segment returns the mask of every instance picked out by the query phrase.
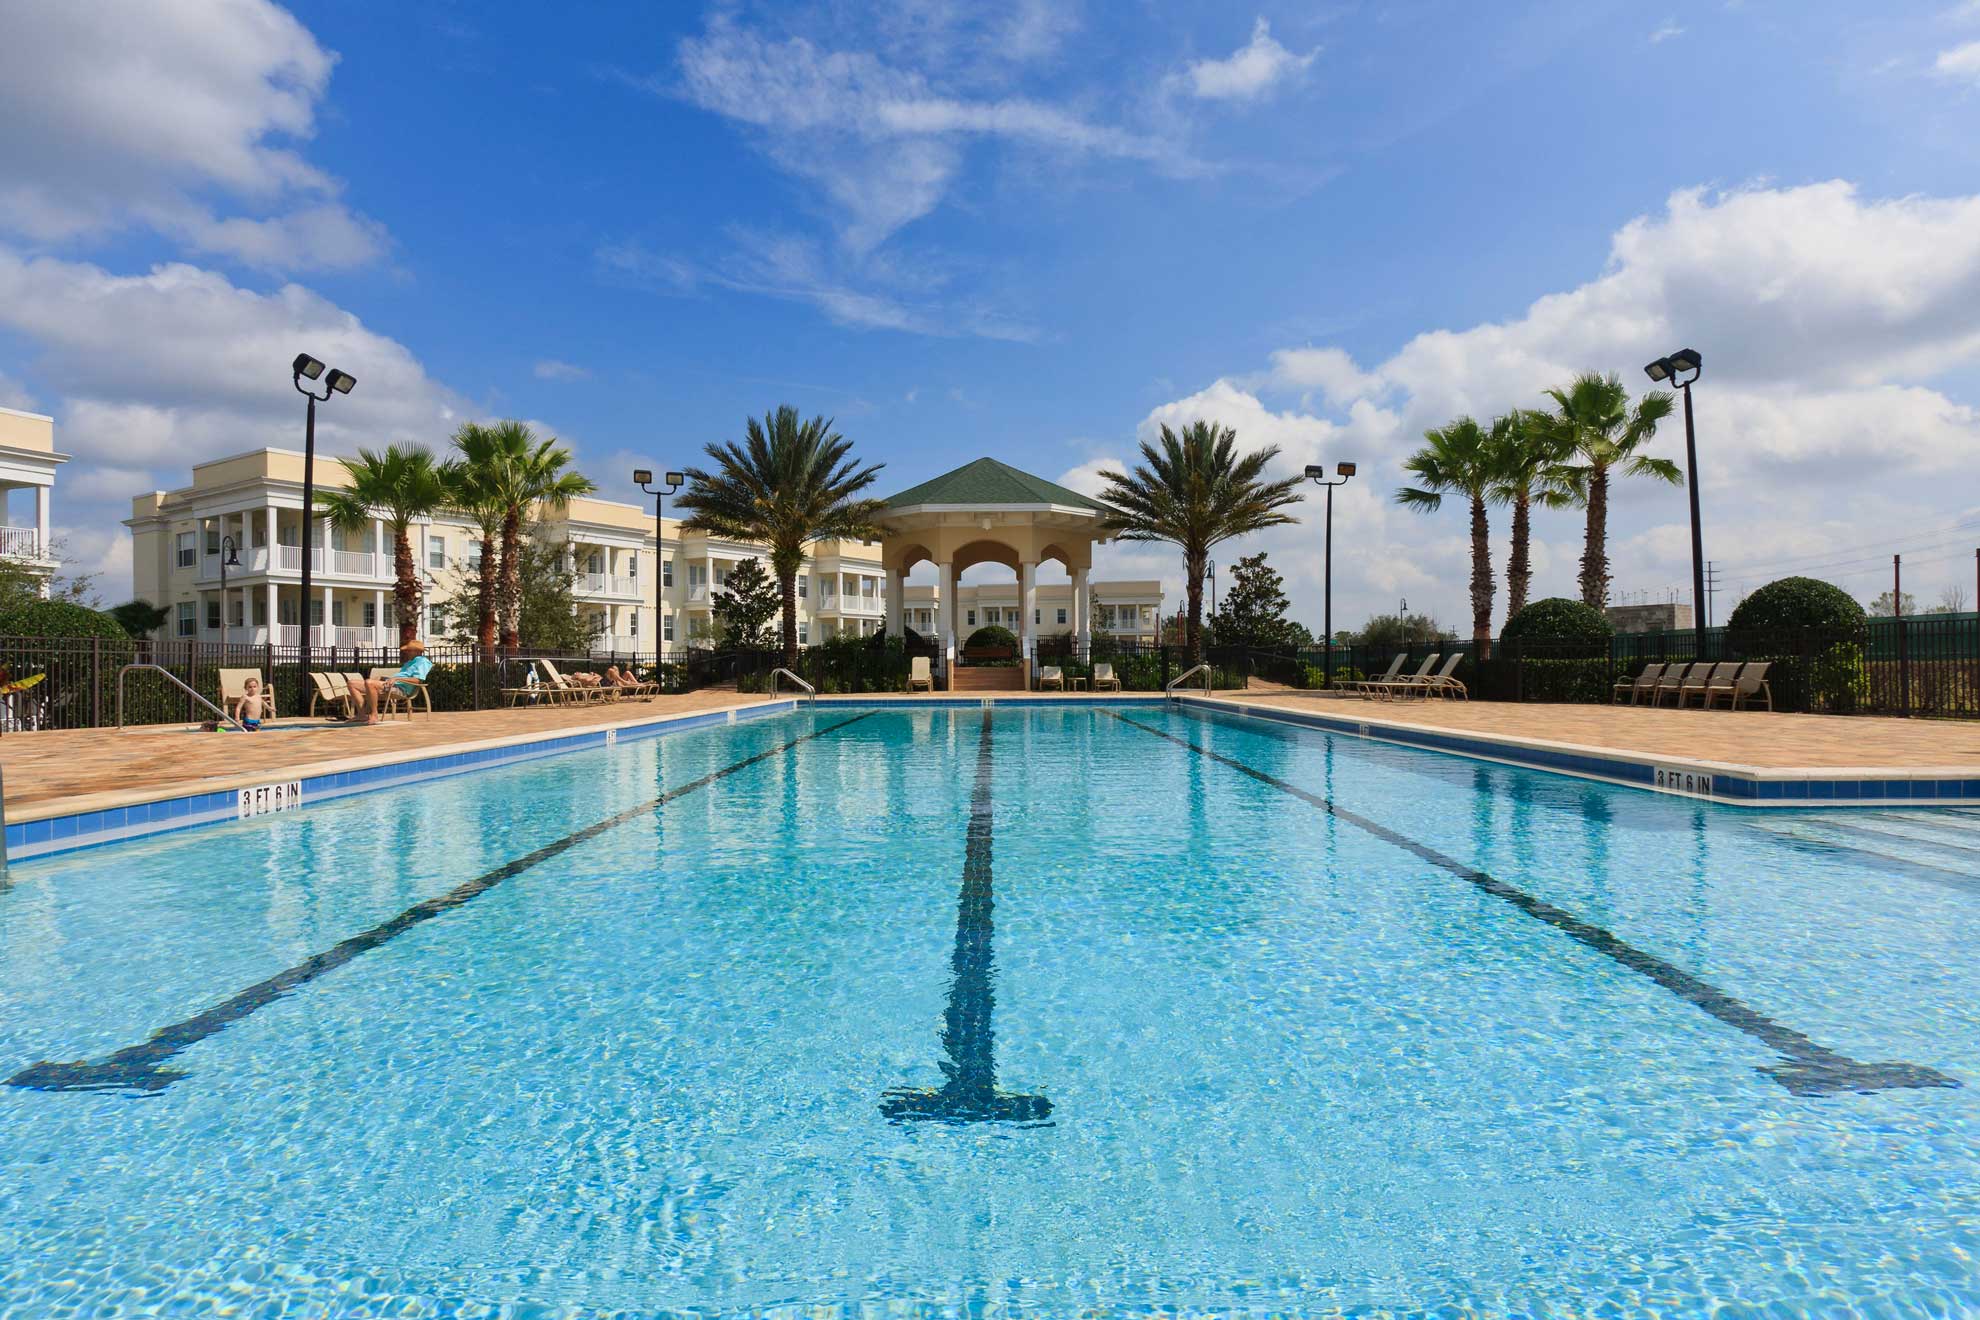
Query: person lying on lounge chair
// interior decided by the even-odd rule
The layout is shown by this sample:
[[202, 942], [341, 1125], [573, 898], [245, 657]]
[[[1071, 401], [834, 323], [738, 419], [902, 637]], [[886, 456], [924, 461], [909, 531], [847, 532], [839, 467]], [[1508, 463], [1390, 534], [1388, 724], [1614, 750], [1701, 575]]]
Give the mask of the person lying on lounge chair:
[[432, 669], [432, 663], [424, 654], [425, 644], [415, 638], [401, 646], [402, 664], [397, 674], [390, 678], [353, 681], [350, 685], [355, 704], [351, 722], [371, 725], [380, 724], [383, 705], [389, 689], [395, 688], [408, 695], [414, 692], [419, 684], [423, 684]]

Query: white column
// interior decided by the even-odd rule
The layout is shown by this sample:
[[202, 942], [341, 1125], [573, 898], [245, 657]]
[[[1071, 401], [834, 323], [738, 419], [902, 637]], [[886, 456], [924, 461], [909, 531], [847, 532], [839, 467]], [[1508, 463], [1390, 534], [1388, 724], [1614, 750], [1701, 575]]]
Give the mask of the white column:
[[[279, 615], [279, 588], [277, 582], [271, 581], [265, 585], [266, 601], [266, 624], [268, 631], [266, 635], [269, 642], [274, 643], [278, 637]], [[273, 543], [271, 531], [271, 548]], [[270, 513], [272, 519], [273, 509]]]
[[381, 635], [385, 635], [385, 592], [381, 590], [374, 590], [373, 594], [374, 612], [374, 629], [373, 642], [377, 643]]
[[957, 599], [959, 592], [959, 574], [949, 560], [938, 561], [937, 612], [939, 631], [944, 649], [946, 671], [949, 677], [949, 686], [953, 687], [954, 668], [957, 654], [956, 628], [957, 624]]
[[[331, 644], [334, 635], [332, 631], [332, 614], [333, 588], [325, 585], [322, 589], [323, 620], [321, 637], [326, 646]], [[308, 626], [309, 621], [305, 612], [304, 626]]]
[[1020, 600], [1021, 628], [1019, 633], [1021, 658], [1029, 666], [1035, 659], [1037, 631], [1036, 561], [1026, 560], [1020, 564]]
[[50, 507], [51, 488], [47, 486], [35, 486], [35, 523], [37, 534], [37, 554], [44, 558], [50, 557], [51, 522]]
[[[267, 527], [266, 540], [267, 568], [271, 573], [277, 568], [278, 524], [278, 509], [271, 505], [265, 509]], [[271, 613], [269, 623], [271, 629], [276, 625], [276, 619], [272, 612], [273, 588], [271, 584]]]
[[886, 572], [886, 630], [890, 635], [899, 636], [904, 635], [902, 605], [904, 586], [904, 574], [898, 569], [889, 566]]
[[374, 520], [374, 574], [381, 575], [391, 571], [390, 561], [387, 557], [386, 530], [383, 519]]
[[1074, 569], [1072, 575], [1072, 616], [1075, 645], [1082, 653], [1090, 647], [1090, 590], [1088, 578], [1089, 570], [1083, 567]]

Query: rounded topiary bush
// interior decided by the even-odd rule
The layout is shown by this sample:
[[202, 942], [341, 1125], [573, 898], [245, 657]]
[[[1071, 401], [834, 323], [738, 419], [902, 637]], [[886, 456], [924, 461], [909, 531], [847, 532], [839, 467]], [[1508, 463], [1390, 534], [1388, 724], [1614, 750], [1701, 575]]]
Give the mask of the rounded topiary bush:
[[977, 629], [970, 634], [965, 644], [965, 649], [970, 651], [985, 650], [995, 648], [1008, 648], [1014, 651], [1018, 644], [1018, 639], [1010, 630], [996, 625], [989, 625]]
[[1807, 629], [1854, 635], [1864, 627], [1867, 618], [1863, 609], [1848, 593], [1830, 583], [1806, 577], [1786, 577], [1756, 590], [1735, 608], [1726, 624], [1733, 632], [1745, 632]]
[[1581, 602], [1563, 598], [1547, 598], [1530, 603], [1507, 619], [1500, 635], [1505, 640], [1536, 640], [1590, 642], [1606, 642], [1615, 631], [1603, 613]]
[[0, 612], [0, 635], [53, 638], [100, 638], [109, 640], [128, 641], [131, 636], [116, 619], [105, 613], [64, 601], [35, 600]]

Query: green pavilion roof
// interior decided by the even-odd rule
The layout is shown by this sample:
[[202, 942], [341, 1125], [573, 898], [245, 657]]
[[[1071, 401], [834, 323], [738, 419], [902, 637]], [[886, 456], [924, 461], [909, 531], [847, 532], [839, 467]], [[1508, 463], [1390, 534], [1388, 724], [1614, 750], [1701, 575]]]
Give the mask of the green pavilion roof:
[[1106, 505], [1072, 490], [987, 457], [982, 458], [895, 495], [885, 502], [888, 510], [925, 505], [984, 505], [997, 506], [1050, 504], [1085, 509], [1104, 514], [1113, 511]]

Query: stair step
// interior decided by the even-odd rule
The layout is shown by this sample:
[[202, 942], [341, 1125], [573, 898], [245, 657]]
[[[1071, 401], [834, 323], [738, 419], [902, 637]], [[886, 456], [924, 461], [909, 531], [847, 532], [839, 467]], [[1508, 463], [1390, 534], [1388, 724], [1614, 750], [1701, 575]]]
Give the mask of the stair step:
[[953, 690], [959, 692], [1013, 691], [1025, 691], [1022, 669], [1015, 667], [972, 667], [958, 666], [953, 671]]

